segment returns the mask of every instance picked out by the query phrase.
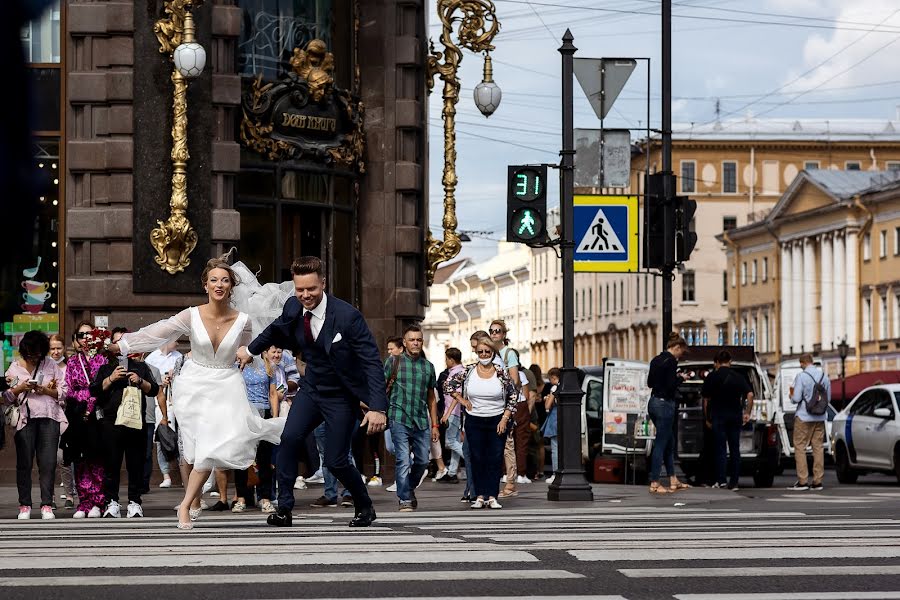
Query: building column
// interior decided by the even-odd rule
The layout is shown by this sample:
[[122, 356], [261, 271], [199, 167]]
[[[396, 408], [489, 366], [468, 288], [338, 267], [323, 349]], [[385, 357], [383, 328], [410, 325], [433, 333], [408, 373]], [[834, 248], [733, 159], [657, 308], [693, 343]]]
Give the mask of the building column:
[[830, 349], [835, 340], [834, 333], [833, 299], [831, 294], [834, 273], [832, 245], [833, 239], [831, 233], [820, 236], [821, 252], [821, 272], [820, 283], [821, 287], [819, 295], [821, 302], [821, 323], [820, 338], [822, 350]]
[[845, 235], [841, 232], [836, 232], [833, 237], [833, 273], [831, 290], [830, 294], [833, 300], [833, 325], [832, 334], [836, 345], [847, 336], [846, 303], [846, 262]]
[[803, 262], [802, 275], [804, 295], [802, 301], [804, 306], [803, 331], [803, 349], [807, 352], [812, 352], [815, 343], [817, 326], [816, 320], [817, 306], [815, 272], [816, 274], [814, 239], [808, 237], [803, 240]]
[[781, 352], [786, 355], [790, 353], [790, 348], [793, 343], [792, 334], [792, 324], [793, 320], [792, 303], [792, 261], [791, 248], [790, 244], [783, 244], [781, 248], [781, 254], [779, 268], [779, 275], [781, 282], [780, 316], [781, 346]]
[[805, 317], [803, 307], [805, 296], [803, 270], [802, 241], [795, 241], [792, 245], [792, 290], [793, 294], [791, 299], [792, 305], [792, 332], [791, 339], [794, 353], [800, 353], [804, 340], [803, 333], [803, 322]]
[[845, 246], [846, 261], [845, 265], [846, 273], [846, 282], [844, 287], [845, 303], [845, 320], [847, 324], [847, 342], [851, 348], [855, 348], [857, 344], [857, 320], [859, 301], [859, 291], [857, 267], [858, 237], [858, 232], [848, 230], [846, 235]]

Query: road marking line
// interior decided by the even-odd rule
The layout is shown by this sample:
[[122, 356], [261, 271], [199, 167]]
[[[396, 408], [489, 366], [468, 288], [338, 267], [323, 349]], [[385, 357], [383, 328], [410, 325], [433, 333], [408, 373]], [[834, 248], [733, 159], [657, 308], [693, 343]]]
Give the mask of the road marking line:
[[[496, 550], [474, 551], [466, 549], [454, 550], [450, 552], [431, 553], [419, 545], [418, 552], [401, 551], [396, 552], [386, 549], [357, 552], [336, 552], [280, 553], [212, 555], [180, 554], [179, 568], [204, 567], [289, 566], [312, 565], [403, 564], [484, 563], [525, 563], [538, 562], [537, 558], [527, 552], [514, 550]], [[54, 560], [52, 570], [106, 568], [172, 568], [172, 552], [168, 555], [134, 557], [118, 555], [106, 556], [65, 557]], [[16, 561], [16, 564], [0, 562], [0, 571], [46, 570], [48, 565], [35, 561]]]
[[[797, 558], [797, 550], [792, 548], [768, 547], [770, 548], [745, 548], [732, 550], [724, 549], [667, 549], [647, 548], [636, 550], [573, 550], [568, 553], [581, 561], [656, 561], [664, 562], [686, 560], [723, 560], [746, 559], [790, 559]], [[817, 556], [839, 556], [843, 559], [850, 558], [900, 558], [900, 547], [870, 547], [824, 546], [817, 548]]]
[[753, 593], [701, 594], [678, 594], [673, 597], [679, 600], [871, 600], [900, 600], [900, 592], [886, 591], [851, 591], [849, 592], [811, 592], [793, 593], [789, 592], [765, 593]]
[[[900, 538], [900, 528], [858, 529], [837, 531], [833, 529], [827, 530], [813, 530], [799, 529], [793, 530], [749, 531], [741, 533], [741, 540], [750, 540], [771, 541], [773, 545], [781, 545], [782, 540], [810, 539], [841, 540], [857, 538], [869, 539], [878, 538]], [[636, 541], [658, 541], [663, 543], [673, 541], [668, 529], [645, 533], [630, 532], [625, 540], [620, 532], [587, 532], [581, 531], [544, 533], [540, 537], [540, 542], [579, 541], [608, 541], [613, 542]], [[536, 540], [533, 534], [503, 533], [489, 533], [487, 534], [464, 534], [464, 538], [473, 540], [486, 539], [503, 542], [526, 542]], [[693, 533], [690, 541], [695, 541], [699, 544], [705, 544], [704, 540], [734, 542], [733, 532], [698, 531]]]
[[[539, 570], [516, 569], [511, 570], [408, 571], [402, 572], [380, 571], [363, 572], [357, 571], [297, 573], [284, 572], [278, 573], [231, 573], [200, 575], [180, 574], [168, 581], [166, 586], [237, 584], [255, 583], [259, 584], [356, 582], [389, 581], [421, 581], [425, 578], [430, 581], [509, 580], [539, 580], [584, 578], [584, 575], [563, 570]], [[56, 577], [43, 575], [35, 577], [20, 577], [0, 578], [0, 588], [11, 587], [62, 587], [107, 586], [125, 587], [130, 586], [160, 586], [159, 575], [115, 576], [66, 576]]]
[[797, 576], [801, 577], [820, 576], [873, 576], [900, 575], [900, 565], [822, 566], [803, 565], [794, 567], [787, 566], [767, 567], [688, 568], [666, 569], [618, 569], [620, 573], [629, 578], [690, 578], [767, 577], [790, 577]]

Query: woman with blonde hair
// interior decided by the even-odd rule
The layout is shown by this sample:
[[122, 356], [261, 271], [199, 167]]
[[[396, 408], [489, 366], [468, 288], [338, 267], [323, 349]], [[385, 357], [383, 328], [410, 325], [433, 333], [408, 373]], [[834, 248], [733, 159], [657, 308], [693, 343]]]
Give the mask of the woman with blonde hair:
[[505, 369], [494, 363], [496, 352], [494, 344], [489, 337], [478, 337], [475, 342], [475, 351], [479, 362], [448, 378], [444, 391], [454, 399], [448, 411], [452, 411], [458, 401], [465, 410], [464, 428], [472, 461], [468, 466], [475, 499], [470, 508], [477, 509], [485, 507], [499, 509], [503, 507], [497, 500], [503, 461], [503, 450], [511, 419], [518, 397], [518, 393]]
[[263, 419], [253, 410], [248, 400], [246, 387], [236, 360], [238, 349], [252, 340], [250, 316], [233, 308], [230, 303], [234, 287], [241, 284], [224, 256], [209, 260], [201, 276], [201, 282], [208, 297], [207, 304], [188, 308], [169, 318], [124, 335], [118, 344], [111, 344], [109, 348], [112, 352], [123, 355], [154, 350], [185, 335], [190, 336], [191, 360], [186, 361], [179, 375], [173, 382], [172, 393], [178, 410], [179, 430], [185, 462], [193, 466], [178, 513], [178, 529], [191, 530], [200, 512], [189, 507], [199, 497], [202, 487], [213, 468], [244, 470], [255, 461], [257, 444], [262, 441], [278, 443], [284, 424], [283, 419]]

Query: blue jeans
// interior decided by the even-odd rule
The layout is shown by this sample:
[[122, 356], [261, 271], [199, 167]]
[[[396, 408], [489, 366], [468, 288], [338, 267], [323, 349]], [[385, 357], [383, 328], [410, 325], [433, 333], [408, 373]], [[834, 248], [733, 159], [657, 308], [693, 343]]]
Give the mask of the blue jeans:
[[[336, 500], [338, 495], [338, 480], [325, 465], [323, 461], [322, 473], [324, 480], [324, 496], [330, 500]], [[314, 430], [317, 448], [320, 455], [324, 455], [325, 441], [326, 437], [325, 424], [323, 423]], [[351, 451], [348, 456], [350, 464], [355, 467], [355, 462]], [[350, 492], [345, 488], [342, 493], [342, 497], [347, 497], [351, 496]], [[353, 430], [353, 436], [358, 429], [358, 421]]]
[[656, 435], [652, 450], [651, 458], [650, 481], [655, 482], [659, 480], [662, 464], [665, 463], [667, 473], [670, 477], [675, 476], [674, 461], [674, 425], [676, 406], [675, 400], [666, 400], [652, 396], [648, 404], [648, 414], [656, 429]]
[[742, 425], [741, 416], [735, 417], [714, 417], [712, 421], [712, 429], [715, 440], [716, 483], [726, 484], [726, 442], [728, 449], [727, 485], [733, 487], [738, 485], [740, 470], [740, 437]]
[[390, 423], [390, 430], [396, 458], [396, 479], [397, 495], [400, 502], [410, 502], [414, 495], [414, 491], [427, 467], [429, 459], [431, 439], [429, 430], [419, 430], [408, 427], [401, 423], [395, 421]]
[[490, 417], [478, 417], [467, 414], [465, 424], [465, 430], [472, 459], [469, 470], [469, 479], [472, 483], [474, 497], [481, 497], [485, 499], [498, 496], [500, 479], [502, 474], [504, 449], [506, 436], [497, 434], [497, 427], [500, 422], [502, 415], [498, 415]]
[[451, 477], [457, 474], [460, 460], [463, 455], [463, 445], [460, 439], [461, 435], [461, 420], [460, 416], [454, 415], [449, 415], [445, 439], [445, 446], [451, 453], [451, 457], [448, 472]]
[[[551, 459], [552, 471], [554, 475], [558, 469], [558, 436], [554, 436], [550, 438], [549, 437], [551, 446]], [[543, 472], [544, 465], [541, 465], [538, 471]]]

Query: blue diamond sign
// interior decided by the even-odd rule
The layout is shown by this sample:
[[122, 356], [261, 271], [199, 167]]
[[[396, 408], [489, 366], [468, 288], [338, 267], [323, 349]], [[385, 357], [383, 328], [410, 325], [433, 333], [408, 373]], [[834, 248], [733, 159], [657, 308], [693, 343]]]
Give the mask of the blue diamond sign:
[[576, 243], [574, 254], [574, 272], [638, 272], [638, 202], [636, 196], [598, 196], [576, 195], [574, 199], [574, 239]]

